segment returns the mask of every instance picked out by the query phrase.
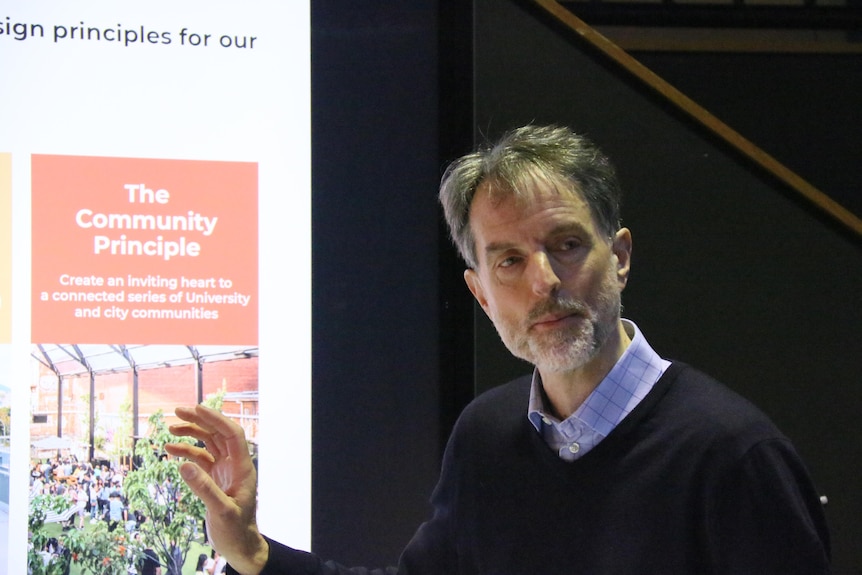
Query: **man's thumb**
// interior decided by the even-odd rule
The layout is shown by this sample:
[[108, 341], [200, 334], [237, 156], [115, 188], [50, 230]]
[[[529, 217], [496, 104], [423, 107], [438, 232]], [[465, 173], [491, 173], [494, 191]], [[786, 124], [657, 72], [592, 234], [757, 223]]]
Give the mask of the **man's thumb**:
[[208, 509], [213, 505], [224, 504], [224, 494], [219, 492], [211, 478], [193, 462], [186, 461], [179, 466], [179, 471], [182, 478], [197, 497], [201, 499], [204, 504]]

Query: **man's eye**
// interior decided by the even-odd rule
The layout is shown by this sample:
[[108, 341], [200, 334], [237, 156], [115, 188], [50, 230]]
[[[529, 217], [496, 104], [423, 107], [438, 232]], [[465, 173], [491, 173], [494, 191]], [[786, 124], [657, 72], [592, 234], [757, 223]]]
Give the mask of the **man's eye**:
[[512, 256], [504, 259], [499, 262], [498, 267], [504, 268], [508, 268], [513, 266], [520, 261], [519, 257]]
[[562, 242], [558, 245], [558, 250], [563, 251], [570, 251], [580, 247], [581, 243], [579, 240], [572, 238], [566, 240]]

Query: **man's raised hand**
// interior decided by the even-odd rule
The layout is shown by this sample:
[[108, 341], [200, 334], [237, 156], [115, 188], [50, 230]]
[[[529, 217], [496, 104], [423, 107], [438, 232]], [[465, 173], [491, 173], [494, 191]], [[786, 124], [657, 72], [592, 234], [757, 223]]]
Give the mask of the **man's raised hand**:
[[214, 548], [221, 553], [235, 570], [244, 575], [256, 575], [264, 568], [268, 555], [268, 544], [259, 531], [256, 524], [256, 471], [249, 453], [243, 429], [236, 423], [214, 410], [201, 405], [190, 407], [178, 407], [174, 412], [184, 422], [169, 426], [170, 432], [177, 436], [191, 437], [203, 443], [204, 447], [183, 443], [166, 444], [165, 449], [171, 454], [188, 460], [180, 465], [180, 474], [193, 493], [201, 499], [205, 506], [207, 531]]

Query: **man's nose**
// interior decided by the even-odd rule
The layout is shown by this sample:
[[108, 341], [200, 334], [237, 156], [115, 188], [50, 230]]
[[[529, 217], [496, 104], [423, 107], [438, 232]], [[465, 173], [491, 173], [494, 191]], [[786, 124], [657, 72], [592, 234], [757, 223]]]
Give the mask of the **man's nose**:
[[559, 288], [561, 281], [554, 268], [552, 263], [547, 254], [543, 251], [537, 251], [530, 256], [529, 261], [529, 269], [531, 285], [535, 294], [544, 297], [552, 294]]

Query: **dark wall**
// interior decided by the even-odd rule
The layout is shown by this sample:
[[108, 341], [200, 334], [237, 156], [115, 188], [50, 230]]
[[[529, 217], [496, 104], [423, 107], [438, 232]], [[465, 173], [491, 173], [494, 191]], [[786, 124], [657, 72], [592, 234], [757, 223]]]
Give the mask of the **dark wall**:
[[[592, 137], [616, 161], [625, 191], [623, 222], [632, 229], [634, 241], [632, 277], [624, 295], [625, 315], [636, 321], [660, 354], [691, 363], [719, 378], [762, 407], [791, 438], [808, 463], [818, 488], [829, 497], [828, 514], [833, 531], [835, 565], [837, 573], [862, 573], [862, 551], [857, 543], [862, 529], [862, 497], [856, 480], [862, 473], [862, 420], [857, 415], [862, 402], [862, 341], [855, 334], [862, 322], [862, 245], [764, 173], [758, 172], [733, 152], [622, 74], [616, 67], [526, 4], [509, 0], [476, 0], [475, 91], [476, 125], [483, 133], [494, 135], [507, 128], [529, 122], [567, 124]], [[477, 319], [482, 325], [477, 338], [477, 384], [482, 389], [524, 370], [513, 364], [479, 312]], [[493, 375], [481, 367], [494, 364]]]
[[440, 431], [438, 280], [438, 218], [436, 192], [440, 171], [438, 153], [436, 2], [339, 2], [323, 0], [312, 2], [313, 376], [312, 547], [323, 556], [349, 564], [382, 565], [396, 563], [400, 550], [427, 513], [427, 501], [439, 471]]
[[862, 108], [859, 103], [862, 92], [862, 54], [793, 53], [718, 53], [639, 52], [634, 55], [637, 59], [730, 126], [862, 219], [862, 189], [859, 182], [858, 167], [862, 142]]
[[[492, 135], [527, 121], [566, 123], [591, 135], [617, 160], [627, 195], [623, 214], [635, 240], [633, 276], [624, 298], [626, 309], [662, 354], [690, 362], [718, 376], [763, 407], [796, 442], [829, 502], [828, 512], [835, 537], [836, 573], [862, 572], [862, 561], [855, 544], [862, 532], [862, 499], [856, 487], [862, 464], [862, 430], [859, 418], [862, 347], [853, 329], [862, 324], [860, 246], [777, 185], [624, 78], [603, 59], [513, 0], [476, 0], [475, 47], [470, 2], [370, 0], [351, 2], [314, 0], [312, 7], [313, 203], [313, 550], [348, 564], [390, 565], [428, 511], [426, 502], [437, 476], [441, 440], [470, 391], [474, 365], [476, 387], [484, 390], [530, 368], [511, 360], [480, 313], [476, 316], [478, 353], [472, 354], [473, 309], [461, 279], [462, 266], [447, 245], [436, 204], [436, 188], [444, 162], [467, 150], [475, 133]], [[830, 157], [837, 141], [811, 143], [817, 157]]]

